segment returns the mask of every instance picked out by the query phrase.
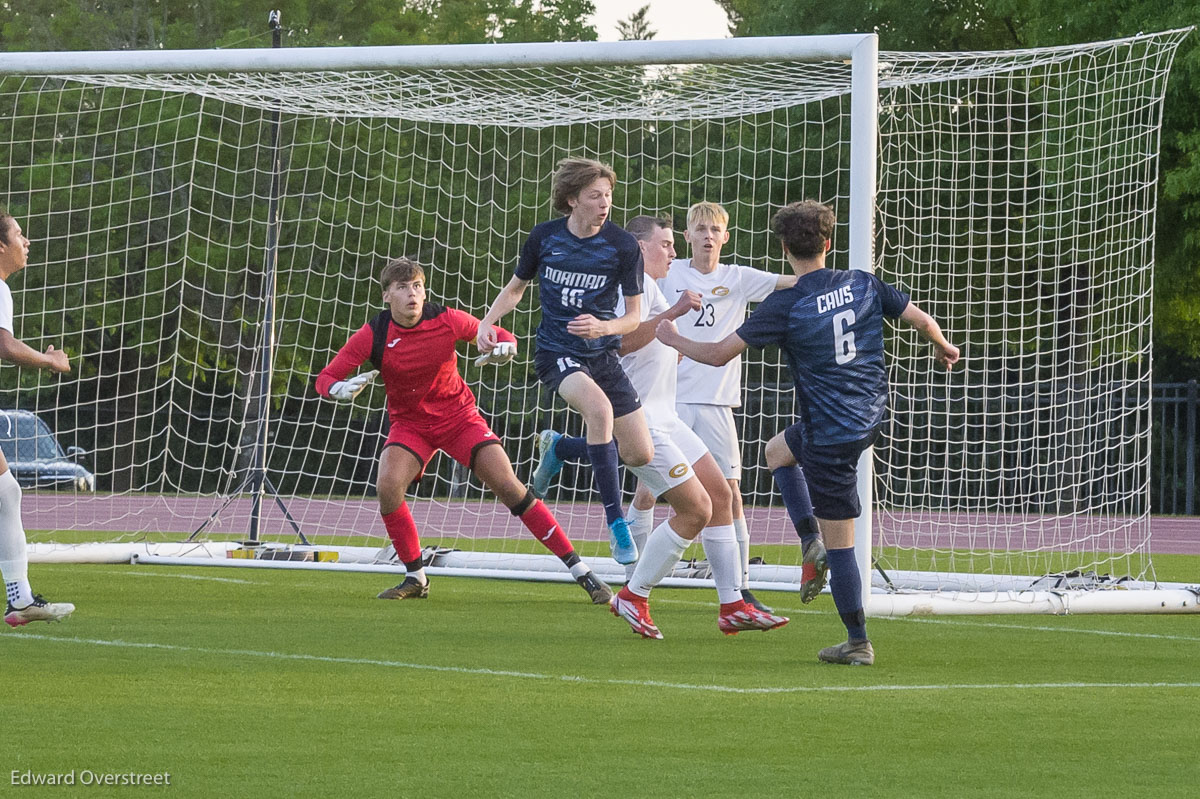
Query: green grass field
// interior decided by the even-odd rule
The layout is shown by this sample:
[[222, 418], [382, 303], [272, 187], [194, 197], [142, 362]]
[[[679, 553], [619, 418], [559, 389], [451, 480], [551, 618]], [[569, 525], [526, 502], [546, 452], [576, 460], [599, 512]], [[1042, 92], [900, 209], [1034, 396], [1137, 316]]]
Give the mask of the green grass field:
[[[878, 665], [851, 669], [817, 663], [816, 650], [845, 636], [827, 595], [804, 607], [793, 593], [761, 594], [793, 623], [772, 633], [718, 634], [713, 594], [703, 590], [658, 590], [652, 606], [665, 641], [643, 641], [572, 585], [435, 578], [429, 601], [398, 603], [373, 599], [389, 581], [376, 575], [158, 567], [33, 565], [34, 589], [79, 606], [67, 623], [0, 632], [0, 674], [5, 675], [3, 795], [340, 797], [647, 796], [994, 797], [1086, 795], [1111, 790], [1130, 796], [1189, 796], [1196, 790], [1195, 709], [1200, 706], [1200, 616], [989, 617], [870, 621]], [[10, 772], [56, 773], [87, 770], [98, 773], [170, 772], [171, 787], [27, 787], [11, 784]], [[1161, 580], [1196, 580], [1200, 557], [1156, 557]]]

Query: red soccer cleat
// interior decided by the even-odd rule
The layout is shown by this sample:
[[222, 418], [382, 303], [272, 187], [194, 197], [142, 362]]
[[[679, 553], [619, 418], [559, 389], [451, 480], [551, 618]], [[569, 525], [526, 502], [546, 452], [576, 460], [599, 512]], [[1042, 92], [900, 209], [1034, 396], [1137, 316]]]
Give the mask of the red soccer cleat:
[[721, 632], [727, 635], [735, 635], [739, 632], [749, 630], [756, 630], [767, 631], [786, 625], [790, 620], [789, 618], [766, 613], [742, 601], [731, 606], [730, 610], [719, 615], [718, 625]]
[[645, 638], [662, 640], [663, 636], [650, 617], [647, 599], [637, 596], [623, 587], [609, 602], [611, 612], [616, 616], [624, 619], [630, 626], [633, 632]]

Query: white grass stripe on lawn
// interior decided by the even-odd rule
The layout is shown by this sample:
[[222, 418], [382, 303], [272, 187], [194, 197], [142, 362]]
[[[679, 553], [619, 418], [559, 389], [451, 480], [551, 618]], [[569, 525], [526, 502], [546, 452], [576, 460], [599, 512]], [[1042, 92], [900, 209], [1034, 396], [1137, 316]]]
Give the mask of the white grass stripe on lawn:
[[574, 675], [559, 675], [497, 669], [456, 667], [373, 659], [324, 656], [301, 653], [287, 653], [239, 649], [221, 649], [146, 642], [50, 636], [31, 633], [15, 632], [9, 639], [32, 639], [70, 644], [229, 656], [235, 656], [359, 666], [365, 666], [520, 679], [529, 679], [599, 685], [614, 685], [734, 694], [844, 693], [869, 692], [1036, 690], [1075, 689], [1177, 689], [1200, 688], [1200, 682], [1091, 683], [1087, 682], [923, 684], [919, 685], [886, 684], [855, 686], [821, 686], [747, 687], [680, 683], [664, 681], [589, 677]]
[[261, 581], [257, 581], [219, 577], [194, 575], [178, 573], [172, 573], [145, 571], [141, 569], [130, 569], [126, 570], [109, 570], [104, 573], [126, 576], [147, 577], [156, 577], [227, 583], [251, 585], [256, 584], [262, 584]]

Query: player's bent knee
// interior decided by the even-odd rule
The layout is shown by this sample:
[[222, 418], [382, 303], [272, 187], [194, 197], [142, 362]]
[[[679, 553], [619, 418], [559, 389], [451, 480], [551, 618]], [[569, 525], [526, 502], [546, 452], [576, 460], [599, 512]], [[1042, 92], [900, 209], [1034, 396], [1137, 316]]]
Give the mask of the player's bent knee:
[[764, 455], [768, 469], [772, 471], [776, 469], [796, 464], [796, 459], [787, 444], [783, 433], [776, 435], [768, 441], [764, 449]]
[[708, 494], [698, 480], [690, 480], [666, 492], [665, 496], [677, 516], [672, 526], [685, 530], [689, 537], [695, 537], [702, 529], [708, 525], [712, 517], [712, 505]]
[[405, 499], [405, 491], [403, 487], [399, 485], [389, 485], [381, 482], [377, 487], [377, 497], [379, 504], [381, 514], [385, 516], [399, 508]]
[[636, 467], [648, 465], [653, 457], [654, 451], [652, 445], [646, 446], [639, 446], [633, 445], [626, 447], [619, 446], [618, 447], [622, 462], [631, 467]]
[[713, 507], [731, 507], [733, 503], [734, 493], [727, 481], [723, 480], [713, 484], [705, 486], [707, 493]]

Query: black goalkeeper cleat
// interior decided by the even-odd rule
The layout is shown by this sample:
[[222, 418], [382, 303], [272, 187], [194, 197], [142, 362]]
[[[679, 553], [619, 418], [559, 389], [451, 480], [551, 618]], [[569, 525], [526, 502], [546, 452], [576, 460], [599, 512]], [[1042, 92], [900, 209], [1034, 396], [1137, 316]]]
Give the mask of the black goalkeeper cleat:
[[762, 613], [770, 614], [774, 613], [771, 607], [766, 606], [760, 601], [755, 596], [749, 589], [744, 588], [740, 590], [741, 598], [748, 604], [752, 606]]
[[590, 571], [585, 574], [575, 579], [578, 583], [590, 596], [593, 604], [598, 605], [607, 605], [613, 596], [612, 590], [606, 583], [596, 576], [594, 572]]
[[75, 610], [75, 605], [68, 603], [49, 603], [40, 595], [35, 595], [33, 602], [22, 608], [17, 608], [8, 602], [4, 619], [5, 623], [12, 627], [22, 626], [34, 621], [60, 621], [68, 616]]
[[428, 597], [429, 591], [429, 582], [421, 583], [412, 577], [406, 577], [404, 581], [395, 587], [385, 590], [376, 596], [380, 599], [396, 600], [411, 599], [424, 599]]

